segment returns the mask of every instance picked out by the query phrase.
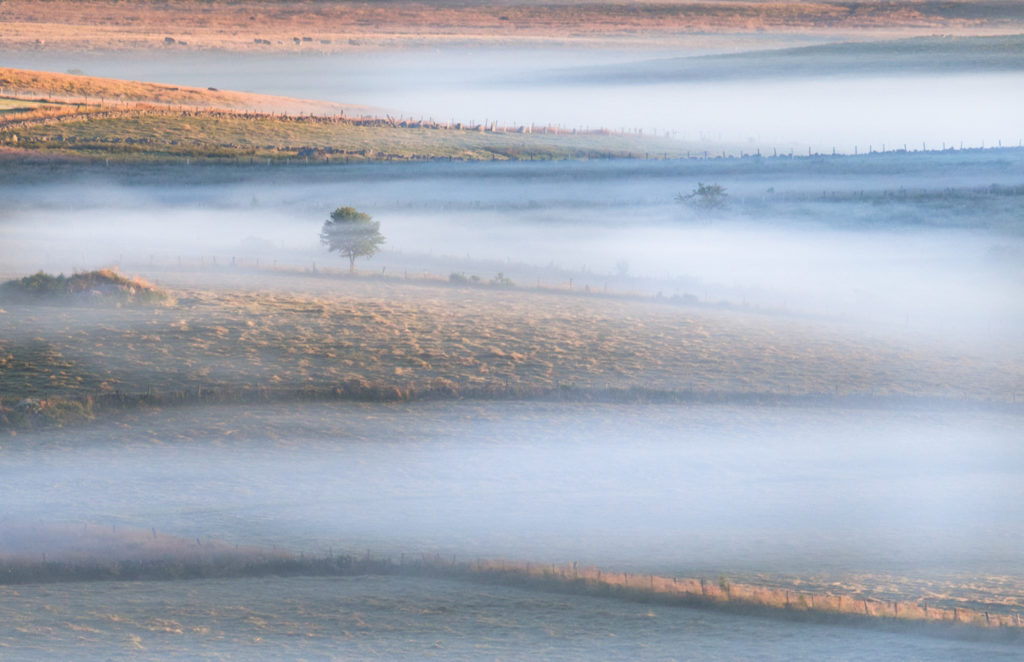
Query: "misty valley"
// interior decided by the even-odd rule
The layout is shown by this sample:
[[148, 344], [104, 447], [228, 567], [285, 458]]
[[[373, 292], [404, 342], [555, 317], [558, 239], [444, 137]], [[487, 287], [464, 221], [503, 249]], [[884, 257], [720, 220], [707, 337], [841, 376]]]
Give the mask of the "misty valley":
[[[20, 184], [7, 191], [6, 265], [24, 272], [100, 263], [143, 276], [176, 296], [173, 306], [115, 308], [4, 302], [4, 390], [33, 400], [94, 395], [96, 422], [20, 433], [4, 443], [4, 514], [13, 558], [79, 561], [142, 551], [117, 537], [84, 552], [71, 523], [194, 539], [318, 557], [344, 552], [390, 559], [434, 554], [462, 559], [513, 559], [745, 582], [900, 599], [929, 595], [933, 605], [1017, 604], [1021, 457], [1017, 408], [1019, 336], [1020, 237], [1013, 231], [1012, 184], [1019, 163], [1012, 154], [916, 157], [902, 198], [888, 177], [841, 170], [826, 184], [834, 200], [807, 188], [807, 170], [789, 160], [711, 164], [530, 164], [471, 169], [466, 166], [306, 166], [255, 171], [247, 181], [214, 167], [142, 173], [101, 169], [53, 188]], [[418, 657], [434, 652], [475, 659], [468, 645], [587, 656], [568, 632], [586, 632], [591, 598], [555, 596], [582, 614], [550, 634], [529, 623], [544, 603], [517, 611], [515, 646], [478, 620], [444, 637], [397, 645], [378, 633], [381, 656]], [[316, 244], [317, 231], [337, 198], [374, 211], [389, 242], [352, 277]], [[127, 628], [74, 619], [92, 633], [84, 642], [40, 640], [26, 656], [139, 638], [155, 658], [210, 645], [210, 624], [181, 611], [171, 637], [147, 620]], [[370, 589], [365, 578], [315, 599], [379, 589], [388, 627], [413, 628], [401, 615], [416, 604], [441, 600], [427, 580], [381, 580]], [[707, 215], [675, 201], [676, 192], [709, 171], [731, 193], [730, 207]], [[95, 597], [90, 584], [72, 584], [49, 600], [92, 600], [115, 613], [136, 610], [150, 598]], [[347, 403], [351, 383], [393, 386], [405, 404]], [[273, 611], [237, 650], [248, 656], [295, 616]], [[286, 592], [252, 580], [201, 580], [202, 591]], [[972, 175], [940, 190], [924, 178], [954, 159]], [[957, 194], [992, 209], [979, 229], [970, 211], [936, 201]], [[99, 409], [119, 393], [153, 395], [155, 407]], [[321, 647], [343, 646], [329, 623], [306, 622]], [[653, 657], [670, 657], [678, 635], [659, 635]], [[901, 641], [940, 657], [949, 650], [911, 636]], [[1016, 644], [995, 643], [988, 656], [1016, 655]], [[46, 359], [61, 367], [53, 373], [34, 369]], [[634, 640], [615, 655], [638, 655]], [[514, 593], [491, 599], [521, 605]], [[890, 643], [894, 659], [910, 650]]]
[[[694, 33], [686, 49], [664, 34], [647, 46], [617, 33], [579, 44], [552, 27], [524, 42], [398, 32], [270, 39], [290, 15], [243, 2], [266, 35], [231, 46], [229, 32], [170, 37], [129, 57], [114, 48], [5, 47], [0, 92], [0, 659], [1019, 660], [1024, 640], [1024, 418], [1024, 150], [1020, 147], [1021, 73], [1016, 22], [990, 37], [951, 22], [965, 37], [840, 28]], [[496, 24], [532, 25], [518, 2]], [[342, 221], [356, 224], [363, 244], [346, 244]], [[214, 1], [207, 20], [238, 28]], [[51, 24], [48, 39], [72, 39]]]
[[[6, 524], [15, 556], [88, 561], [94, 554], [183, 555], [194, 553], [168, 544], [179, 536], [201, 551], [220, 540], [319, 558], [346, 550], [402, 562], [430, 553], [453, 559], [529, 559], [536, 564], [563, 562], [671, 576], [704, 576], [856, 595], [925, 596], [932, 606], [1012, 603], [1018, 593], [1019, 499], [1006, 498], [1017, 489], [1021, 456], [1016, 415], [715, 406], [456, 402], [452, 403], [226, 406], [147, 411], [85, 429], [57, 431], [26, 446], [6, 445]], [[587, 597], [528, 592], [518, 588], [372, 575], [368, 577], [185, 580], [185, 596], [171, 582], [129, 583], [117, 590], [93, 582], [6, 587], [32, 608], [5, 611], [5, 641], [20, 640], [25, 659], [93, 646], [154, 659], [196, 650], [275, 657], [296, 654], [476, 659], [481, 651], [523, 660], [527, 649], [565, 660], [582, 656], [671, 658], [684, 646], [692, 659], [718, 659], [724, 630], [737, 631], [740, 658], [791, 659], [790, 644], [745, 653], [768, 627], [799, 639], [798, 654], [851, 660], [829, 648], [837, 639], [887, 660], [915, 654], [930, 659], [949, 655], [949, 643], [924, 637], [773, 620]], [[1019, 644], [994, 641], [970, 648], [990, 659], [1015, 659]], [[35, 613], [61, 605], [57, 617], [81, 634], [67, 638]], [[110, 531], [108, 545], [83, 549], [77, 522], [88, 522], [85, 532]], [[149, 552], [123, 535], [135, 531], [156, 544]], [[54, 536], [55, 512], [68, 525]]]

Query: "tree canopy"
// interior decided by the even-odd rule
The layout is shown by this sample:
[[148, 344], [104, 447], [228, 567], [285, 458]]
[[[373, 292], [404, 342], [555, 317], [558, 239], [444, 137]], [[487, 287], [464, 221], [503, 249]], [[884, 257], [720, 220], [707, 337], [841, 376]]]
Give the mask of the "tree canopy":
[[321, 242], [329, 250], [349, 259], [350, 273], [354, 272], [355, 259], [359, 257], [370, 257], [377, 253], [381, 244], [385, 243], [385, 238], [379, 231], [379, 221], [373, 221], [370, 215], [356, 210], [352, 207], [340, 207], [331, 212], [330, 217], [323, 225], [320, 236]]
[[677, 194], [676, 201], [681, 203], [688, 204], [700, 210], [707, 210], [718, 209], [724, 206], [727, 198], [726, 189], [718, 184], [706, 184], [699, 182], [697, 188], [687, 195]]

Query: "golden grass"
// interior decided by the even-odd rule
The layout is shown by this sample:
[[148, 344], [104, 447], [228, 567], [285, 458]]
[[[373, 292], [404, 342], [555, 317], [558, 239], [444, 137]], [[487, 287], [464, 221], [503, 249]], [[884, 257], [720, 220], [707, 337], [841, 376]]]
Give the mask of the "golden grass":
[[139, 160], [201, 158], [248, 162], [300, 158], [324, 161], [447, 159], [478, 160], [635, 157], [640, 158], [679, 157], [699, 148], [697, 144], [605, 131], [580, 132], [552, 127], [444, 124], [429, 121], [346, 117], [344, 111], [356, 108], [343, 105], [147, 83], [0, 68], [0, 86], [7, 94], [25, 97], [4, 99], [0, 112], [0, 146], [55, 157], [117, 158]]
[[[311, 100], [304, 100], [250, 93], [87, 76], [6, 68], [0, 68], [0, 90], [7, 95], [33, 95], [66, 104], [84, 104], [123, 107], [130, 102], [139, 102], [160, 107], [212, 108], [272, 113], [311, 113], [320, 115], [357, 114], [369, 110], [362, 106]], [[5, 100], [9, 104], [25, 103], [17, 100]]]
[[[107, 309], [9, 304], [0, 318], [0, 406], [9, 410], [24, 398], [78, 400], [110, 396], [185, 393], [189, 401], [238, 397], [320, 397], [389, 399], [561, 393], [575, 398], [614, 391], [621, 397], [644, 399], [671, 392], [698, 399], [821, 398], [829, 401], [868, 396], [897, 401], [904, 397], [989, 400], [1008, 403], [1024, 372], [1019, 364], [965, 354], [931, 352], [908, 344], [872, 339], [860, 332], [781, 317], [658, 303], [648, 300], [518, 289], [467, 287], [332, 275], [298, 279], [265, 272], [249, 286], [266, 288], [266, 292], [175, 288], [176, 307]], [[288, 293], [282, 287], [306, 289], [306, 294]]]
[[422, 2], [380, 3], [296, 1], [272, 6], [256, 0], [202, 2], [198, 0], [119, 2], [115, 0], [53, 0], [43, 3], [30, 0], [9, 0], [0, 6], [5, 44], [18, 49], [215, 49], [241, 51], [339, 52], [355, 48], [435, 45], [449, 43], [550, 44], [613, 44], [638, 47], [693, 46], [693, 40], [709, 33], [757, 35], [762, 32], [918, 33], [1021, 30], [1020, 16], [1000, 3], [987, 3], [967, 17], [957, 12], [957, 4], [931, 3], [877, 3], [702, 1], [668, 3], [622, 0], [600, 3], [430, 3]]
[[1024, 605], [980, 604], [972, 600], [952, 598], [941, 600], [920, 596], [904, 596], [900, 599], [885, 599], [844, 591], [842, 587], [826, 592], [735, 582], [724, 576], [716, 578], [670, 577], [639, 573], [614, 572], [593, 567], [581, 567], [574, 563], [564, 565], [544, 564], [499, 560], [452, 562], [435, 557], [425, 557], [417, 564], [444, 574], [502, 583], [522, 584], [538, 588], [614, 596], [632, 599], [695, 606], [713, 606], [732, 611], [832, 617], [854, 617], [860, 620], [878, 620], [954, 624], [984, 628], [1001, 628], [1019, 632], [1024, 622], [1021, 617]]

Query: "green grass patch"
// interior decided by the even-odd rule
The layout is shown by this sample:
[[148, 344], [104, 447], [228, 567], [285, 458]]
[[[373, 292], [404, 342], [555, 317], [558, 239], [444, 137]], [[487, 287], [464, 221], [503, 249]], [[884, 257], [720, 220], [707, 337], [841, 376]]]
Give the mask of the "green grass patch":
[[15, 112], [21, 112], [35, 109], [43, 104], [37, 102], [18, 99], [6, 98], [0, 98], [0, 114]]

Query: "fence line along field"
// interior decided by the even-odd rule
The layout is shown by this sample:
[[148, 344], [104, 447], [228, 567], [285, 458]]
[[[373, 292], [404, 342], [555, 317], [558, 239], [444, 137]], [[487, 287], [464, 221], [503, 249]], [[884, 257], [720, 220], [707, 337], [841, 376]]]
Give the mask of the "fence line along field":
[[[647, 298], [382, 278], [263, 273], [232, 290], [228, 275], [219, 287], [188, 287], [189, 274], [178, 274], [180, 285], [160, 295], [147, 294], [154, 304], [104, 303], [91, 297], [35, 301], [7, 297], [0, 319], [0, 401], [8, 422], [41, 423], [72, 400], [89, 412], [96, 403], [121, 406], [133, 401], [157, 403], [292, 398], [396, 400], [422, 398], [557, 396], [562, 397], [664, 398], [756, 401], [835, 401], [904, 404], [916, 398], [1014, 407], [1022, 367], [997, 358], [872, 337], [839, 324]], [[131, 288], [149, 292], [140, 280]], [[218, 276], [203, 274], [204, 284]]]
[[8, 535], [16, 544], [0, 546], [0, 586], [78, 581], [134, 581], [286, 576], [347, 576], [390, 575], [445, 578], [555, 592], [581, 594], [634, 601], [802, 620], [844, 623], [854, 625], [916, 624], [935, 628], [932, 633], [976, 636], [982, 630], [995, 631], [1015, 641], [1021, 636], [1023, 606], [1017, 597], [1006, 597], [991, 588], [973, 590], [950, 583], [930, 584], [927, 590], [912, 586], [888, 593], [842, 582], [821, 586], [781, 579], [738, 581], [729, 577], [686, 577], [619, 571], [571, 563], [557, 564], [498, 559], [461, 560], [437, 554], [403, 554], [396, 558], [330, 552], [310, 555], [275, 549], [233, 545], [211, 538], [188, 539], [156, 531], [85, 524], [8, 524]]

